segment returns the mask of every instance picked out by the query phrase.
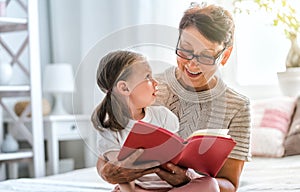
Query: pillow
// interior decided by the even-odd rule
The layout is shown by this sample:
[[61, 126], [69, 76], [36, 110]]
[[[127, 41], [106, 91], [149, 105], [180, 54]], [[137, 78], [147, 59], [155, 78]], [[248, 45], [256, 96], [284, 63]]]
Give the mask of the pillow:
[[285, 151], [284, 144], [285, 137], [287, 134], [294, 111], [296, 104], [296, 98], [292, 97], [283, 96], [274, 98], [257, 100], [252, 101], [251, 105], [252, 125], [251, 148], [252, 154], [253, 156], [272, 157], [282, 157]]
[[298, 97], [297, 101], [296, 108], [292, 121], [290, 128], [284, 143], [285, 151], [285, 156], [293, 155], [297, 155], [300, 154], [300, 114], [300, 97]]

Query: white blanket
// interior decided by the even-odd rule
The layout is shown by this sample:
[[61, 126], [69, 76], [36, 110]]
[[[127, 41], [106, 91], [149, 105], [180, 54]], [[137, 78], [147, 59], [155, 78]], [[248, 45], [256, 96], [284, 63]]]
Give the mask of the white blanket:
[[114, 185], [109, 184], [102, 180], [97, 174], [96, 168], [94, 167], [92, 168], [88, 168], [77, 170], [70, 172], [62, 174], [40, 178], [34, 179], [17, 179], [0, 182], [0, 191], [3, 192], [83, 192], [81, 191], [88, 192], [110, 192], [114, 187]]
[[[282, 192], [293, 192], [300, 191], [300, 155], [294, 156], [280, 158], [254, 158], [252, 162], [245, 163], [245, 167], [241, 176], [240, 185], [238, 192]], [[115, 186], [105, 182], [99, 177], [95, 168], [86, 168], [62, 174], [36, 179], [22, 179], [8, 180], [0, 183], [0, 191], [3, 192], [77, 192], [81, 191], [90, 192], [110, 192]]]
[[17, 179], [13, 180], [8, 180], [0, 183], [0, 191], [3, 192], [83, 192], [81, 191], [88, 192], [107, 192], [112, 191], [112, 187], [110, 185], [100, 184], [84, 183], [80, 182], [60, 181], [55, 180], [39, 179]]
[[240, 183], [239, 192], [252, 191], [270, 191], [281, 192], [300, 191], [300, 155], [295, 156], [291, 156], [282, 158], [253, 158], [254, 161], [245, 163], [245, 166], [242, 174]]

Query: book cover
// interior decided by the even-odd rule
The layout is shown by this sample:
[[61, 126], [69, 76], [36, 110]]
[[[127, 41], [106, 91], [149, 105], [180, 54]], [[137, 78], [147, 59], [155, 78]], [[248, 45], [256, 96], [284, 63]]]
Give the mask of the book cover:
[[123, 160], [137, 149], [140, 148], [144, 149], [144, 153], [139, 158], [136, 163], [142, 163], [152, 161], [158, 161], [162, 164], [169, 162], [171, 162], [179, 166], [187, 168], [191, 168], [200, 173], [215, 177], [225, 162], [236, 143], [230, 136], [221, 132], [222, 131], [229, 131], [227, 130], [200, 130], [193, 133], [189, 138], [185, 140], [173, 133], [163, 128], [142, 121], [138, 121], [133, 127], [122, 147], [118, 156], [118, 160]]

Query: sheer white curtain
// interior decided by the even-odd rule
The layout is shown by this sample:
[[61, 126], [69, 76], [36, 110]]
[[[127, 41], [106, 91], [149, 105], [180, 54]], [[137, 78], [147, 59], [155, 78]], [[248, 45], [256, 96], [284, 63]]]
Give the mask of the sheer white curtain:
[[[81, 44], [81, 54], [82, 60], [85, 60], [88, 54], [94, 54], [88, 57], [95, 57], [87, 62], [82, 63], [79, 67], [79, 77], [78, 82], [85, 91], [80, 94], [83, 101], [90, 100], [92, 95], [93, 102], [84, 102], [81, 106], [85, 113], [90, 113], [102, 96], [95, 84], [95, 72], [99, 59], [106, 53], [111, 50], [121, 48], [130, 48], [139, 51], [148, 56], [149, 60], [156, 61], [175, 64], [175, 57], [174, 48], [176, 44], [179, 21], [185, 9], [189, 7], [189, 2], [185, 1], [162, 0], [129, 0], [125, 1], [113, 0], [89, 0], [81, 2], [81, 34], [80, 38]], [[92, 53], [91, 49], [97, 47], [98, 51]], [[162, 69], [154, 66], [153, 71]]]

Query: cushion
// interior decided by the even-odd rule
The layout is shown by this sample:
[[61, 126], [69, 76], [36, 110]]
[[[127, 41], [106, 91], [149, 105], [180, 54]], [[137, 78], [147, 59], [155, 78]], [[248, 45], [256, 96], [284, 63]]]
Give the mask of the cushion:
[[284, 141], [290, 126], [290, 124], [294, 111], [296, 104], [296, 98], [292, 97], [283, 96], [274, 98], [257, 100], [252, 101], [251, 105], [252, 125], [251, 148], [253, 156], [274, 157], [283, 157], [285, 150], [284, 145]]
[[284, 143], [285, 151], [285, 156], [293, 155], [297, 155], [300, 154], [300, 114], [300, 97], [298, 97], [297, 101], [296, 108], [292, 121], [290, 128]]

